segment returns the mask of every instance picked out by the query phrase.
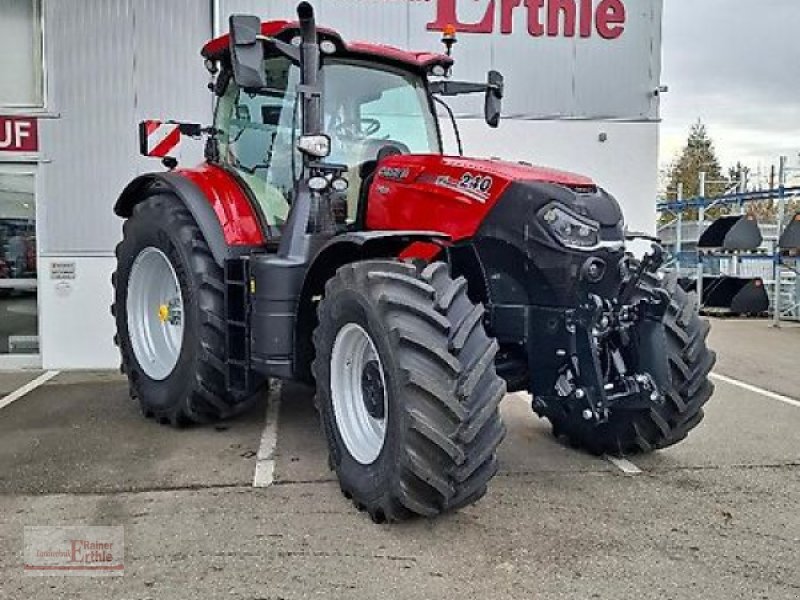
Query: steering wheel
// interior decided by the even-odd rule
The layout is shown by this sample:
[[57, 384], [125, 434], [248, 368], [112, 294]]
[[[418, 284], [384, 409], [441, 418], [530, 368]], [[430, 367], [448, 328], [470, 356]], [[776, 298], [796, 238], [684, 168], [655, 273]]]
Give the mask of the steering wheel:
[[363, 135], [367, 137], [373, 135], [378, 132], [381, 128], [381, 123], [378, 119], [372, 118], [361, 118], [362, 129]]
[[381, 123], [378, 119], [372, 118], [362, 118], [360, 122], [360, 128], [356, 129], [356, 123], [341, 121], [332, 126], [333, 132], [337, 137], [356, 139], [361, 139], [372, 136], [381, 129]]

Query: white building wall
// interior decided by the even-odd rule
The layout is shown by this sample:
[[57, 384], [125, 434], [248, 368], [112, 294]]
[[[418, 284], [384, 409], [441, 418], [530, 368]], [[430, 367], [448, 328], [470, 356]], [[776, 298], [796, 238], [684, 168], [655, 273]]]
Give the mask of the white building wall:
[[[160, 168], [158, 164], [138, 156], [136, 125], [140, 119], [160, 117], [207, 123], [211, 120], [211, 97], [206, 91], [207, 76], [198, 53], [214, 27], [227, 30], [227, 16], [233, 12], [255, 12], [266, 18], [291, 17], [297, 0], [44, 0], [48, 111], [57, 118], [41, 120], [41, 163], [37, 172], [38, 208], [40, 343], [44, 368], [115, 368], [120, 360], [112, 340], [114, 325], [108, 308], [112, 301], [110, 278], [115, 264], [113, 249], [121, 235], [121, 223], [110, 210], [119, 192], [135, 174]], [[521, 11], [515, 16], [514, 35], [461, 35], [455, 50], [458, 79], [483, 79], [488, 68], [499, 68], [507, 77], [506, 119], [498, 130], [490, 130], [474, 116], [481, 103], [476, 97], [457, 104], [466, 153], [527, 161], [586, 173], [621, 199], [631, 228], [653, 229], [658, 138], [658, 99], [652, 94], [660, 79], [660, 23], [662, 0], [623, 0], [629, 12], [625, 34], [617, 40], [529, 37]], [[414, 49], [440, 49], [439, 33], [425, 30], [437, 0], [315, 0], [320, 23], [338, 27], [347, 38], [386, 42]], [[460, 19], [475, 19], [488, 4], [488, 0], [459, 0]], [[201, 161], [201, 143], [188, 142], [178, 157], [184, 165]], [[51, 279], [53, 262], [74, 264], [75, 279]], [[215, 25], [211, 7], [219, 7]]]
[[[212, 34], [211, 3], [201, 0], [44, 0], [45, 60], [48, 76], [48, 110], [57, 117], [40, 121], [42, 163], [38, 170], [37, 222], [40, 325], [40, 348], [44, 368], [112, 368], [119, 365], [118, 352], [112, 341], [114, 326], [109, 310], [112, 299], [111, 274], [115, 265], [113, 249], [121, 238], [121, 220], [113, 214], [112, 206], [125, 185], [138, 173], [162, 169], [158, 163], [138, 156], [137, 122], [146, 118], [169, 118], [207, 123], [211, 120], [212, 95], [206, 91], [207, 75], [198, 51]], [[202, 143], [189, 141], [177, 156], [185, 164], [194, 165], [202, 159]], [[74, 264], [75, 279], [52, 279], [50, 267], [53, 262]]]
[[[522, 2], [514, 9], [511, 34], [501, 32], [501, 6], [507, 3], [495, 0], [492, 34], [459, 33], [454, 50], [453, 79], [483, 81], [489, 68], [503, 72], [506, 85], [501, 126], [496, 130], [489, 129], [481, 119], [482, 101], [479, 96], [446, 99], [457, 113], [466, 155], [521, 160], [589, 175], [620, 200], [630, 228], [654, 232], [657, 185], [659, 96], [653, 92], [660, 86], [662, 0], [621, 0], [626, 12], [624, 31], [617, 39], [603, 39], [594, 28], [589, 38], [558, 36], [531, 37], [527, 27], [527, 3]], [[393, 0], [314, 0], [318, 24], [334, 28], [347, 40], [361, 40], [391, 44], [414, 50], [442, 51], [441, 33], [427, 29], [427, 24], [435, 20], [440, 0], [422, 2]], [[296, 0], [218, 0], [217, 28], [224, 32], [231, 13], [255, 14], [264, 19], [295, 19]], [[457, 14], [460, 23], [476, 23], [486, 16], [492, 0], [456, 0]], [[441, 124], [448, 152], [455, 153], [451, 127], [445, 118]], [[600, 0], [592, 0], [593, 13], [600, 5]], [[606, 133], [606, 142], [599, 141], [600, 133]]]
[[[625, 9], [624, 29], [618, 37], [606, 40], [597, 31], [594, 18], [602, 0], [591, 0], [593, 21], [589, 37], [582, 37], [577, 30], [572, 37], [564, 36], [564, 22], [561, 18], [560, 35], [533, 37], [528, 29], [528, 2], [518, 2], [512, 13], [510, 33], [502, 33], [502, 6], [515, 3], [504, 0], [456, 0], [457, 23], [474, 24], [490, 16], [492, 32], [488, 33], [459, 33], [453, 52], [455, 60], [454, 78], [484, 81], [489, 68], [500, 70], [506, 77], [507, 87], [503, 115], [530, 118], [601, 118], [653, 120], [658, 118], [658, 98], [652, 93], [659, 86], [660, 72], [662, 0], [613, 0]], [[429, 29], [428, 24], [434, 22], [445, 0], [313, 0], [319, 24], [335, 28], [346, 39], [383, 43], [420, 51], [442, 51], [441, 32]], [[255, 14], [264, 19], [296, 19], [297, 0], [219, 0], [218, 28], [226, 30], [229, 15], [235, 13]], [[472, 99], [453, 99], [458, 113], [477, 115], [482, 107]], [[585, 0], [574, 0], [578, 15]], [[540, 12], [540, 18], [546, 17], [549, 0]]]
[[[657, 123], [601, 121], [533, 121], [515, 119], [502, 121], [498, 130], [490, 130], [481, 119], [460, 119], [459, 125], [466, 154], [483, 157], [493, 156], [545, 165], [590, 176], [619, 200], [623, 207], [629, 229], [654, 233], [656, 216], [655, 202], [658, 174], [657, 164], [658, 158], [659, 127]], [[601, 141], [602, 134], [606, 141]]]

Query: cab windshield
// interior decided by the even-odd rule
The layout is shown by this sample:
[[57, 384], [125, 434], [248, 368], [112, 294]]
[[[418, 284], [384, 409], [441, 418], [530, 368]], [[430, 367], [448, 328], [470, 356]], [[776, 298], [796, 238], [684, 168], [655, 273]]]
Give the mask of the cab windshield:
[[394, 145], [403, 153], [441, 153], [436, 121], [421, 77], [400, 69], [348, 60], [328, 60], [323, 69], [325, 92], [324, 107], [325, 123], [324, 130], [332, 138], [332, 149], [329, 161], [355, 167], [366, 161], [375, 159], [377, 150], [384, 142]]

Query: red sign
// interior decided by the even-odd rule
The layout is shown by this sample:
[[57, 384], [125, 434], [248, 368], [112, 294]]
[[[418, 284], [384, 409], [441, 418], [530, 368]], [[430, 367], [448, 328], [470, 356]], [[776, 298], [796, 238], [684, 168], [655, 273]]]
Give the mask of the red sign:
[[33, 153], [38, 152], [38, 122], [36, 118], [28, 117], [22, 117], [0, 116], [0, 152], [20, 152]]
[[427, 30], [443, 30], [448, 26], [455, 26], [456, 30], [461, 32], [486, 34], [494, 32], [498, 27], [502, 34], [511, 34], [513, 27], [512, 15], [518, 10], [526, 11], [528, 33], [533, 37], [556, 36], [590, 38], [595, 31], [602, 38], [610, 40], [617, 39], [623, 34], [626, 20], [626, 10], [623, 0], [601, 0], [595, 8], [592, 0], [479, 0], [486, 8], [481, 19], [471, 22], [460, 21], [457, 8], [457, 0], [437, 0], [437, 10], [436, 21], [427, 24]]

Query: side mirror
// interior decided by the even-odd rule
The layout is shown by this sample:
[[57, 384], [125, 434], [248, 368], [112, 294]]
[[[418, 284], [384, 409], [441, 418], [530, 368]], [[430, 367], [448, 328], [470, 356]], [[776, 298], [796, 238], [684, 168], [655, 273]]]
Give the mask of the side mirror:
[[487, 86], [485, 96], [485, 120], [488, 125], [493, 128], [498, 127], [500, 120], [504, 90], [504, 80], [502, 74], [491, 69], [488, 74]]
[[267, 87], [266, 75], [263, 66], [265, 51], [263, 43], [259, 38], [261, 31], [261, 23], [259, 17], [248, 15], [231, 15], [229, 20], [230, 42], [230, 49], [234, 80], [238, 86], [246, 91], [255, 91]]

